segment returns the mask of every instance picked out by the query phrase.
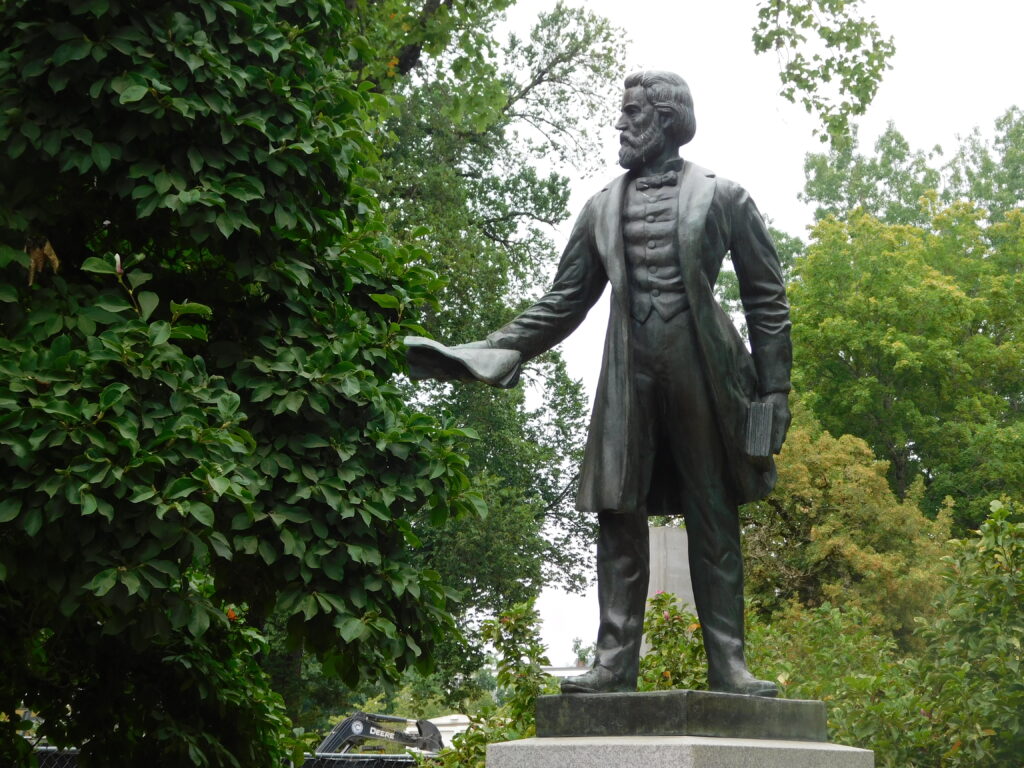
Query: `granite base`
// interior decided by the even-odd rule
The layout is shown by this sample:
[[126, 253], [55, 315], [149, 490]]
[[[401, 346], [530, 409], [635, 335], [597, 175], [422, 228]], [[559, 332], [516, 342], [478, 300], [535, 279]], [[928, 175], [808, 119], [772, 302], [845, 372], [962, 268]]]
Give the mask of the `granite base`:
[[691, 736], [619, 736], [613, 737], [540, 738], [492, 744], [487, 748], [486, 768], [661, 768], [874, 768], [874, 759], [871, 751], [826, 743], [761, 739], [744, 739]]

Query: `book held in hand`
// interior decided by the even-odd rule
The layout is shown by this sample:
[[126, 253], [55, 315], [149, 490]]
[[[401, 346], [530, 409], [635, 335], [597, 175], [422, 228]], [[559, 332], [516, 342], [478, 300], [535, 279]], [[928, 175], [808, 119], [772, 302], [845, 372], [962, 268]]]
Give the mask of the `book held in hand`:
[[747, 455], [754, 457], [767, 457], [771, 455], [771, 449], [773, 418], [773, 404], [756, 401], [750, 404], [747, 418], [745, 451]]

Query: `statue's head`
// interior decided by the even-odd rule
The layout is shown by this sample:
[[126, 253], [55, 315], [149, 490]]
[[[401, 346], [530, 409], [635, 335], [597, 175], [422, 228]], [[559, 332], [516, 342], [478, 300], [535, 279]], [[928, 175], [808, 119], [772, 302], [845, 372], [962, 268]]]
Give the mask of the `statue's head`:
[[641, 167], [646, 159], [657, 157], [668, 146], [676, 149], [691, 140], [695, 134], [696, 126], [692, 97], [687, 83], [676, 74], [662, 71], [644, 71], [630, 74], [625, 81], [622, 115], [616, 125], [620, 132], [619, 164], [630, 170]]

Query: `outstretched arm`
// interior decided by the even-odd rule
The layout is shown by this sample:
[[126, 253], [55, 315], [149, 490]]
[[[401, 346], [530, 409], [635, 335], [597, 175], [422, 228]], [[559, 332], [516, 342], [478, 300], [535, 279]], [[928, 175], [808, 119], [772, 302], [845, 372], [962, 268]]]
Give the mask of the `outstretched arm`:
[[546, 294], [512, 321], [487, 337], [486, 344], [491, 347], [516, 350], [527, 360], [540, 354], [556, 345], [569, 335], [582, 321], [589, 310], [601, 295], [607, 281], [606, 274], [593, 242], [592, 205], [588, 202], [578, 218], [563, 254], [552, 286]]

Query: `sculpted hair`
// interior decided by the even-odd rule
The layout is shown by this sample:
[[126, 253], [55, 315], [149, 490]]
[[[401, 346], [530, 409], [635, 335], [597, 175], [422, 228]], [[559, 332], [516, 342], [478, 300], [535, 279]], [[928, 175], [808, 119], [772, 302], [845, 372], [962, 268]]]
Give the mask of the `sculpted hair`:
[[696, 123], [691, 92], [685, 80], [673, 73], [661, 71], [640, 71], [627, 76], [624, 84], [626, 89], [638, 86], [643, 88], [648, 99], [656, 110], [671, 117], [668, 136], [681, 146], [692, 140], [696, 130]]

